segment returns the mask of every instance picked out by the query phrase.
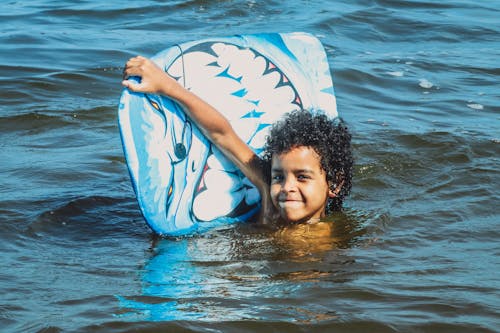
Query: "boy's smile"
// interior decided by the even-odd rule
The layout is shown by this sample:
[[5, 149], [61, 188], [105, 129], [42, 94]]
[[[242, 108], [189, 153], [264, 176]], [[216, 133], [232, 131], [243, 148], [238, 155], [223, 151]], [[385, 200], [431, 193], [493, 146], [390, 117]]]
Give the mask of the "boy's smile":
[[270, 194], [274, 206], [279, 212], [281, 218], [288, 222], [296, 223], [305, 222], [311, 222], [324, 216], [328, 197], [335, 196], [329, 189], [324, 170], [321, 167], [319, 155], [310, 147], [300, 146], [291, 149], [290, 151], [272, 157]]

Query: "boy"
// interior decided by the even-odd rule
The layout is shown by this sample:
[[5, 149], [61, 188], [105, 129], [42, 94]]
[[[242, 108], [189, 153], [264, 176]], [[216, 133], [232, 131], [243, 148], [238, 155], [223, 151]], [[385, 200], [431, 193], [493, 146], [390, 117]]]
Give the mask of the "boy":
[[[198, 126], [205, 136], [225, 154], [259, 190], [262, 202], [259, 220], [264, 223], [270, 222], [293, 223], [313, 223], [318, 221], [328, 213], [335, 210], [340, 210], [344, 197], [350, 192], [352, 173], [352, 155], [350, 145], [350, 134], [340, 120], [330, 120], [323, 114], [304, 111], [293, 112], [273, 126], [265, 147], [266, 152], [263, 159], [257, 156], [249, 146], [239, 138], [226, 118], [210, 105], [181, 85], [148, 59], [140, 56], [129, 59], [125, 67], [123, 85], [131, 91], [166, 95], [184, 106], [185, 112]], [[135, 83], [126, 79], [133, 76], [141, 76], [141, 83]]]

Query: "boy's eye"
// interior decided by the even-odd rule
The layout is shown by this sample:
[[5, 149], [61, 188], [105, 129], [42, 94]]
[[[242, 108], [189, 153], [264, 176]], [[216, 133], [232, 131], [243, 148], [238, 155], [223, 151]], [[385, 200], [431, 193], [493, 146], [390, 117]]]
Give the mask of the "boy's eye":
[[274, 175], [273, 174], [271, 178], [272, 182], [279, 182], [283, 180], [283, 175], [277, 174]]
[[298, 180], [304, 180], [309, 179], [311, 178], [307, 175], [301, 174], [300, 173], [297, 177]]

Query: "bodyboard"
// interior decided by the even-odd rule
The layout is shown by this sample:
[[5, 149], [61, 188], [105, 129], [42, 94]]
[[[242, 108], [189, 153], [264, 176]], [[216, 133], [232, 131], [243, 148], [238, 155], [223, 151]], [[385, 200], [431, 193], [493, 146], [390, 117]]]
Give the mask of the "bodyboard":
[[[153, 231], [161, 235], [183, 235], [238, 221], [246, 221], [259, 210], [260, 198], [257, 189], [243, 175], [202, 133], [186, 116], [179, 104], [165, 96], [130, 92], [125, 88], [121, 96], [118, 113], [120, 131], [125, 157], [140, 209], [146, 221]], [[274, 33], [212, 38], [177, 44], [152, 57], [153, 61], [183, 85], [220, 111], [230, 122], [239, 136], [258, 154], [262, 153], [264, 142], [270, 126], [288, 112], [299, 109], [321, 109], [332, 118], [337, 116], [336, 103], [330, 71], [325, 51], [318, 38], [306, 33]]]

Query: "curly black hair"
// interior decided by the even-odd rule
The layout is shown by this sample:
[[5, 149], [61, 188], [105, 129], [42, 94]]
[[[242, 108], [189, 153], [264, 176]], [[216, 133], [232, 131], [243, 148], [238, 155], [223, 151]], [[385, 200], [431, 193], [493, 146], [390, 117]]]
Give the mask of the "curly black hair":
[[320, 164], [326, 175], [331, 191], [337, 186], [342, 186], [337, 196], [328, 199], [326, 210], [326, 214], [341, 210], [344, 199], [350, 192], [352, 185], [353, 159], [351, 145], [351, 135], [344, 121], [340, 118], [330, 118], [324, 112], [316, 110], [297, 110], [286, 114], [283, 119], [273, 125], [267, 138], [264, 148], [263, 159], [270, 170], [272, 155], [285, 153], [296, 147], [301, 146], [312, 147], [320, 157]]

